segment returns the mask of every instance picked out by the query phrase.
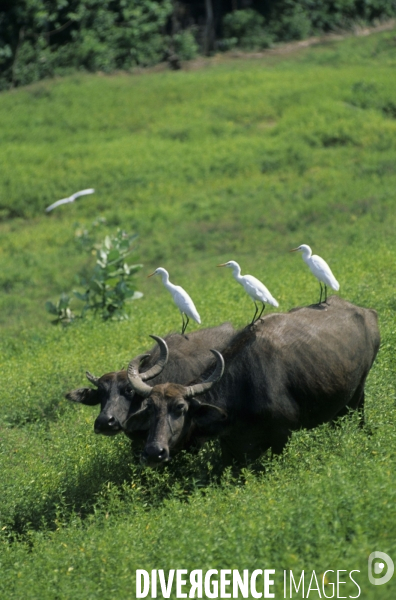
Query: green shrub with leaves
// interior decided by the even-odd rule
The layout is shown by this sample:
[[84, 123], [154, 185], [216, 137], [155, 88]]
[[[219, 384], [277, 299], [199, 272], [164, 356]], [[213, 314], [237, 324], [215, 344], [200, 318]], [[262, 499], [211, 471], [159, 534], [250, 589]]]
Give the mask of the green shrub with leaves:
[[184, 30], [177, 33], [172, 36], [172, 43], [174, 50], [181, 60], [190, 60], [194, 58], [198, 55], [199, 50], [199, 46], [192, 31], [190, 30]]
[[96, 264], [91, 276], [83, 279], [81, 283], [87, 288], [85, 293], [74, 292], [75, 296], [84, 303], [82, 311], [83, 317], [88, 310], [101, 315], [104, 320], [113, 319], [120, 320], [128, 318], [125, 308], [126, 301], [141, 298], [143, 293], [135, 290], [133, 283], [134, 274], [143, 266], [139, 264], [129, 265], [125, 260], [134, 250], [132, 244], [138, 236], [134, 234], [129, 235], [119, 229], [115, 236], [106, 236], [104, 240], [96, 250]]
[[279, 19], [273, 19], [271, 29], [274, 36], [280, 41], [300, 40], [306, 38], [313, 33], [313, 27], [312, 17], [306, 9], [301, 5], [294, 2], [287, 2], [285, 9], [279, 16]]
[[371, 0], [363, 2], [358, 0], [269, 0], [262, 9], [263, 13], [269, 24], [269, 30], [277, 41], [284, 41], [305, 38], [310, 35], [342, 29], [349, 29], [357, 24], [365, 24], [388, 18], [396, 14], [396, 0]]
[[[74, 296], [83, 303], [82, 311], [78, 318], [82, 318], [90, 311], [101, 316], [105, 320], [123, 320], [128, 318], [125, 306], [127, 301], [141, 298], [143, 294], [135, 289], [134, 278], [136, 272], [142, 267], [141, 263], [131, 265], [126, 262], [127, 258], [134, 250], [133, 242], [137, 239], [137, 234], [128, 234], [119, 229], [115, 235], [111, 236], [107, 235], [101, 243], [92, 245], [90, 232], [86, 229], [78, 229], [76, 237], [82, 247], [96, 253], [96, 263], [91, 274], [81, 278], [81, 285], [86, 288], [86, 292], [73, 291]], [[56, 324], [69, 325], [76, 317], [70, 306], [71, 299], [68, 294], [62, 293], [59, 301], [55, 304], [48, 300], [45, 305], [48, 312], [56, 316], [52, 323]]]
[[62, 293], [57, 303], [55, 305], [52, 301], [47, 301], [45, 305], [47, 311], [51, 314], [55, 316], [55, 319], [51, 322], [56, 325], [61, 323], [62, 325], [66, 326], [75, 320], [75, 316], [70, 307], [70, 297], [67, 293]]
[[78, 69], [109, 72], [117, 68], [128, 69], [137, 65], [150, 65], [158, 62], [165, 57], [167, 41], [165, 26], [172, 11], [172, 0], [75, 0], [68, 2], [37, 0], [16, 0], [5, 10], [0, 13], [0, 89], [12, 86], [25, 85], [42, 78], [65, 73]]
[[266, 48], [270, 46], [272, 41], [271, 35], [267, 31], [264, 26], [265, 20], [261, 14], [252, 9], [245, 9], [243, 10], [236, 10], [226, 15], [223, 20], [223, 39], [220, 44], [220, 48], [225, 49], [230, 49], [236, 46], [247, 50], [252, 49]]

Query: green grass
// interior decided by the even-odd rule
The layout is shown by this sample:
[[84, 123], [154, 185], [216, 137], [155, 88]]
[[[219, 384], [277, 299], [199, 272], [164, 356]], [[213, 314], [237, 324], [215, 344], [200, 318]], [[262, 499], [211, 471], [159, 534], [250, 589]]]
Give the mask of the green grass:
[[[283, 569], [321, 573], [328, 569], [360, 569], [361, 598], [389, 600], [395, 596], [396, 576], [386, 586], [371, 586], [367, 579], [367, 556], [377, 549], [396, 559], [395, 309], [396, 149], [395, 77], [396, 51], [393, 32], [320, 45], [286, 57], [270, 56], [255, 60], [215, 60], [199, 71], [123, 76], [78, 76], [46, 82], [0, 95], [1, 162], [0, 191], [0, 321], [1, 409], [0, 597], [7, 599], [134, 598], [136, 569], [276, 568], [276, 597], [282, 597]], [[296, 432], [283, 455], [273, 462], [267, 457], [235, 479], [229, 471], [222, 475], [217, 443], [206, 446], [198, 455], [180, 455], [162, 472], [142, 470], [126, 437], [105, 438], [92, 434], [97, 409], [72, 405], [62, 397], [66, 391], [84, 385], [84, 370], [99, 374], [125, 366], [130, 358], [149, 346], [148, 335], [179, 329], [182, 320], [159, 280], [145, 278], [157, 266], [167, 267], [174, 282], [183, 285], [194, 299], [205, 327], [228, 320], [241, 327], [253, 316], [253, 304], [227, 271], [216, 269], [216, 264], [232, 259], [265, 282], [284, 310], [317, 300], [319, 287], [300, 258], [286, 251], [305, 242], [328, 261], [341, 285], [341, 297], [378, 311], [383, 344], [367, 384], [367, 429], [360, 430], [353, 415], [334, 428], [325, 425], [311, 432]], [[107, 218], [97, 236], [122, 228], [140, 234], [136, 260], [145, 263], [136, 283], [145, 296], [130, 306], [130, 321], [110, 324], [93, 318], [64, 330], [51, 327], [44, 303], [78, 286], [78, 276], [90, 269], [95, 259], [82, 251], [75, 238], [76, 223], [87, 228], [99, 216]], [[97, 192], [45, 216], [44, 208], [58, 198], [92, 185]], [[356, 586], [344, 587], [340, 595], [356, 595]]]

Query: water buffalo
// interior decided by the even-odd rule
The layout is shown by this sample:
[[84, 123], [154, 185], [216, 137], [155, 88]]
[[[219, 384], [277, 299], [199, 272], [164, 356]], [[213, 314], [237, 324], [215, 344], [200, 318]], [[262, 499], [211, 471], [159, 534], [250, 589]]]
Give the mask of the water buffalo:
[[146, 397], [144, 410], [150, 413], [150, 427], [142, 458], [143, 463], [153, 466], [166, 462], [183, 444], [183, 440], [192, 435], [204, 438], [219, 437], [224, 464], [254, 459], [269, 448], [278, 453], [282, 450], [293, 430], [313, 427], [347, 413], [349, 409], [363, 408], [365, 380], [379, 348], [380, 339], [376, 311], [355, 306], [333, 295], [326, 303], [295, 309], [286, 314], [278, 313], [266, 316], [255, 325], [237, 332], [223, 353], [225, 365], [223, 377], [216, 383], [223, 371], [223, 359], [217, 352], [217, 364], [214, 374], [203, 382], [187, 386], [174, 383], [157, 384], [152, 387], [140, 379], [138, 359], [131, 362], [128, 368], [129, 380], [139, 396]]
[[[174, 333], [167, 336], [165, 346], [161, 344], [151, 349], [147, 355], [142, 355], [138, 358], [143, 359], [142, 374], [143, 379], [152, 377], [154, 382], [159, 383], [169, 380], [185, 384], [199, 376], [214, 359], [209, 348], [214, 348], [222, 351], [236, 332], [230, 323], [225, 323], [220, 326], [198, 330], [186, 336]], [[88, 379], [96, 388], [82, 388], [73, 390], [65, 395], [68, 400], [88, 405], [100, 405], [101, 411], [94, 424], [95, 433], [107, 435], [114, 435], [123, 432], [132, 439], [139, 437], [137, 431], [143, 431], [148, 428], [148, 416], [146, 412], [140, 411], [142, 399], [139, 395], [135, 393], [127, 377], [127, 370], [103, 374], [101, 377], [96, 377], [90, 373], [86, 373]], [[167, 345], [171, 353], [168, 361], [166, 355], [168, 351]]]

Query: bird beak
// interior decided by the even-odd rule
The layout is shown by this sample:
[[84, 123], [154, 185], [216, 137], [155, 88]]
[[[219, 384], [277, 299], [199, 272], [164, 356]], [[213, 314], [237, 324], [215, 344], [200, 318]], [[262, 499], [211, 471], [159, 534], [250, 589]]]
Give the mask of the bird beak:
[[295, 248], [291, 250], [288, 251], [290, 252], [294, 252], [299, 250], [299, 248]]
[[154, 272], [147, 276], [147, 278], [148, 278], [156, 274], [155, 270]]
[[226, 263], [221, 264], [217, 265], [217, 267], [225, 267], [226, 265]]

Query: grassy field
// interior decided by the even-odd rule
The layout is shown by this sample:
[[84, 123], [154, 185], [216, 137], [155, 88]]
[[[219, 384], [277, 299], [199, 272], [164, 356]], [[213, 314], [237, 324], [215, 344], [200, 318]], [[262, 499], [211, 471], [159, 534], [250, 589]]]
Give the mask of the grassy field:
[[[365, 600], [392, 600], [396, 592], [396, 576], [384, 586], [372, 586], [367, 579], [367, 558], [372, 551], [386, 552], [396, 561], [396, 406], [395, 365], [396, 93], [396, 46], [395, 31], [315, 46], [285, 57], [269, 56], [253, 60], [215, 59], [204, 69], [128, 76], [74, 76], [0, 94], [0, 240], [1, 403], [0, 598], [59, 599], [135, 598], [135, 569], [275, 569], [275, 597], [283, 598], [283, 569], [321, 574], [328, 569], [360, 570], [355, 576]], [[264, 281], [284, 311], [318, 300], [319, 287], [300, 257], [286, 252], [304, 242], [329, 262], [341, 286], [340, 295], [352, 302], [378, 310], [382, 347], [367, 382], [366, 429], [360, 430], [355, 415], [344, 419], [336, 429], [326, 425], [312, 431], [295, 432], [285, 452], [272, 462], [268, 456], [238, 477], [222, 472], [217, 444], [209, 444], [196, 455], [181, 454], [163, 471], [143, 470], [126, 437], [104, 438], [92, 433], [98, 409], [68, 404], [64, 392], [83, 385], [85, 369], [97, 374], [124, 367], [130, 358], [150, 346], [149, 333], [160, 335], [179, 328], [182, 322], [161, 282], [145, 277], [159, 265], [169, 269], [172, 280], [190, 291], [206, 327], [228, 320], [243, 327], [253, 316], [253, 304], [227, 270], [216, 270], [217, 263], [237, 259], [244, 273], [252, 273]], [[130, 305], [130, 319], [121, 323], [89, 319], [65, 329], [52, 327], [44, 302], [79, 287], [79, 277], [92, 267], [94, 258], [82, 250], [75, 233], [101, 217], [107, 221], [95, 229], [99, 239], [119, 228], [139, 235], [135, 259], [145, 265], [136, 278], [144, 297]], [[86, 186], [97, 192], [45, 215], [45, 206]], [[356, 597], [358, 588], [350, 582], [341, 586], [338, 597]], [[331, 597], [332, 576], [325, 591]], [[308, 598], [325, 597], [312, 590]]]

